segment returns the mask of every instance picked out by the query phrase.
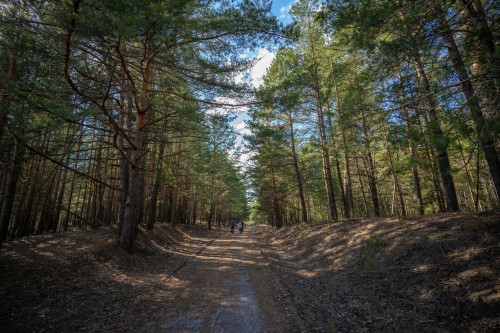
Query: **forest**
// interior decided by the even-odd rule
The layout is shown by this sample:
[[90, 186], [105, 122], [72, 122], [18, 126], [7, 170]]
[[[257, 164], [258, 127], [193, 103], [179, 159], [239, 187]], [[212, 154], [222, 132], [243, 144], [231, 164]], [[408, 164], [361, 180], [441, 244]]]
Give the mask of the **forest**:
[[[333, 221], [359, 216], [408, 216], [439, 212], [478, 211], [499, 207], [500, 182], [499, 137], [500, 126], [498, 21], [499, 5], [494, 1], [339, 1], [296, 1], [290, 9], [292, 23], [284, 27], [270, 12], [270, 3], [243, 1], [236, 4], [207, 1], [53, 1], [22, 1], [3, 1], [1, 40], [2, 115], [0, 127], [1, 189], [0, 241], [85, 226], [118, 225], [120, 244], [131, 252], [137, 225], [144, 223], [150, 229], [156, 221], [189, 224], [201, 219], [210, 225], [240, 218], [281, 226], [310, 221]], [[244, 51], [263, 45], [276, 48], [276, 55], [258, 90], [236, 80], [257, 61], [238, 56]], [[244, 152], [236, 143], [236, 132], [231, 125], [237, 106], [244, 106], [249, 116]], [[248, 164], [238, 163], [243, 153], [249, 156]]]
[[41, 234], [75, 226], [97, 228], [103, 225], [119, 225], [119, 240], [122, 247], [131, 252], [138, 224], [144, 224], [151, 229], [156, 222], [191, 224], [198, 220], [207, 221], [208, 227], [229, 220], [248, 216], [244, 179], [236, 163], [239, 153], [235, 146], [235, 131], [230, 125], [234, 104], [219, 101], [227, 98], [247, 105], [252, 99], [249, 89], [235, 84], [234, 77], [252, 66], [252, 61], [238, 57], [242, 49], [249, 48], [281, 38], [283, 28], [268, 14], [270, 5], [245, 1], [237, 5], [210, 1], [3, 1], [1, 43], [2, 91], [1, 147], [2, 211], [0, 220], [2, 240]]
[[439, 212], [480, 211], [498, 208], [500, 191], [499, 136], [499, 60], [498, 33], [499, 4], [494, 1], [465, 1], [330, 1], [323, 4], [316, 1], [297, 1], [290, 9], [294, 27], [293, 43], [280, 47], [256, 96], [265, 105], [251, 108], [249, 126], [253, 134], [247, 137], [253, 163], [249, 171], [256, 198], [252, 211], [252, 218], [278, 227], [295, 223], [313, 221], [336, 221], [340, 218], [391, 216], [412, 216]]
[[0, 332], [113, 332], [499, 332], [500, 323], [500, 0], [277, 0], [173, 0], [0, 0]]

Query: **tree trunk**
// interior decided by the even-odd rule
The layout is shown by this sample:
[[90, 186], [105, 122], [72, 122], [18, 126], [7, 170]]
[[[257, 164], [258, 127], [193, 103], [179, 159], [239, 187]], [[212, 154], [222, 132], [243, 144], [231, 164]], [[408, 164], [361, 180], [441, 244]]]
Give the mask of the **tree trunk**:
[[[433, 133], [437, 142], [436, 146], [438, 153], [438, 163], [442, 182], [445, 190], [447, 206], [447, 210], [450, 212], [454, 212], [459, 210], [458, 201], [455, 188], [451, 174], [451, 169], [448, 155], [447, 148], [442, 146], [443, 137], [443, 133], [440, 126], [434, 98], [428, 95], [425, 99], [426, 106], [430, 116], [431, 120], [428, 128], [431, 133]], [[418, 54], [414, 53], [413, 59], [417, 76], [423, 88], [423, 94], [429, 94], [430, 90], [430, 86], [422, 63]]]
[[17, 182], [19, 177], [21, 166], [22, 151], [21, 146], [19, 140], [15, 139], [14, 149], [10, 166], [7, 176], [6, 186], [4, 192], [4, 198], [2, 204], [2, 210], [0, 216], [0, 250], [3, 241], [6, 237], [9, 225], [16, 192]]
[[406, 217], [406, 212], [404, 199], [402, 193], [397, 176], [396, 171], [395, 173], [394, 166], [392, 156], [390, 149], [389, 143], [388, 143], [386, 130], [384, 125], [382, 125], [382, 130], [383, 128], [384, 135], [386, 142], [386, 147], [389, 160], [390, 164], [391, 170], [392, 171], [396, 189], [397, 189], [400, 201], [401, 210], [403, 218], [405, 215]]
[[[488, 61], [495, 77], [498, 85], [498, 81], [500, 77], [500, 60], [495, 51], [495, 42], [492, 34], [489, 28], [487, 20], [480, 0], [460, 0], [468, 14], [471, 24], [475, 31], [475, 34], [482, 48], [482, 50]], [[477, 6], [474, 9], [473, 3]]]
[[[347, 202], [343, 185], [343, 182], [340, 167], [340, 165], [337, 154], [336, 152], [335, 155], [334, 159], [337, 172], [338, 181], [341, 193], [342, 202], [343, 206], [344, 218], [348, 218], [349, 216], [349, 211]], [[336, 146], [333, 134], [333, 126], [332, 121], [330, 116], [327, 116], [328, 121], [329, 123], [330, 133], [330, 137], [332, 145], [332, 148], [334, 151]]]
[[271, 173], [273, 188], [273, 197], [272, 202], [276, 224], [275, 225], [278, 229], [282, 227], [282, 222], [280, 214], [277, 190], [275, 178], [274, 169], [271, 169]]
[[436, 11], [439, 23], [442, 30], [443, 39], [448, 50], [454, 67], [461, 84], [462, 91], [464, 95], [475, 125], [477, 134], [494, 183], [497, 194], [500, 198], [500, 161], [498, 157], [494, 142], [492, 139], [479, 103], [479, 99], [475, 94], [475, 90], [470, 80], [468, 73], [457, 45], [446, 20], [444, 16], [440, 5], [436, 5]]
[[373, 205], [374, 209], [374, 214], [376, 217], [380, 216], [380, 212], [378, 196], [376, 174], [375, 169], [373, 161], [371, 154], [370, 140], [369, 138], [368, 131], [363, 113], [361, 113], [362, 119], [362, 130], [364, 135], [366, 152], [368, 163], [367, 168], [368, 166], [368, 181]]
[[370, 216], [369, 215], [369, 212], [366, 198], [364, 188], [360, 170], [359, 167], [358, 160], [357, 162], [357, 157], [355, 154], [354, 159], [354, 161], [356, 169], [358, 176], [358, 180], [360, 185], [360, 189], [362, 194], [363, 201], [365, 212], [366, 217]]
[[319, 77], [316, 66], [315, 51], [314, 46], [311, 40], [310, 45], [313, 63], [313, 71], [314, 77], [313, 84], [313, 88], [316, 94], [316, 101], [318, 120], [318, 127], [323, 158], [324, 167], [324, 171], [326, 175], [326, 189], [328, 201], [330, 215], [334, 222], [338, 221], [336, 206], [334, 195], [328, 149], [327, 148], [327, 140], [325, 126], [323, 107], [321, 98], [321, 94], [319, 82]]
[[[5, 106], [4, 111], [0, 117], [0, 144], [2, 140], [5, 125], [8, 120], [8, 112], [9, 108], [8, 107], [10, 103], [8, 91], [2, 88], [1, 90], [2, 100]], [[17, 58], [18, 48], [20, 37], [18, 33], [14, 39], [12, 52], [11, 53], [11, 59], [7, 78], [6, 83], [13, 80]]]
[[140, 195], [140, 178], [141, 174], [140, 165], [140, 160], [143, 156], [145, 129], [146, 111], [148, 108], [145, 99], [148, 93], [150, 78], [150, 72], [153, 53], [149, 44], [146, 45], [147, 53], [144, 62], [143, 75], [141, 87], [141, 95], [137, 110], [135, 126], [134, 145], [131, 150], [131, 160], [133, 164], [130, 165], [129, 183], [125, 215], [120, 237], [120, 245], [127, 251], [131, 253], [133, 249], [133, 243], [136, 233], [138, 214]]
[[[350, 168], [349, 157], [348, 152], [347, 141], [344, 129], [342, 127], [342, 138], [344, 150], [344, 158], [346, 174], [347, 184], [347, 196], [345, 197], [345, 201], [350, 203], [350, 209], [352, 216], [355, 216], [355, 212], [353, 198], [352, 186]], [[336, 97], [338, 115], [341, 117], [342, 113], [341, 102], [338, 88], [336, 78], [336, 77], [332, 72], [332, 80], [333, 80]], [[333, 73], [333, 63], [330, 57], [330, 66]], [[346, 218], [348, 218], [350, 214], [346, 214]]]
[[288, 116], [289, 120], [289, 124], [291, 136], [291, 145], [295, 172], [301, 206], [301, 210], [302, 222], [307, 223], [307, 212], [303, 192], [301, 177], [299, 168], [298, 164], [298, 160], [296, 151], [294, 134], [293, 123], [291, 115], [291, 111], [290, 110]]
[[[408, 111], [408, 107], [403, 107], [406, 126], [408, 134], [408, 141], [411, 159], [412, 159], [412, 170], [415, 192], [417, 199], [418, 209], [419, 215], [424, 215], [424, 204], [422, 196], [420, 178], [418, 173], [417, 156], [411, 135], [411, 131], [410, 118]], [[398, 74], [403, 94], [403, 102], [406, 104], [405, 91], [400, 72]]]
[[156, 170], [155, 178], [153, 187], [151, 193], [150, 206], [148, 219], [147, 224], [147, 228], [151, 230], [153, 226], [156, 221], [157, 203], [158, 192], [160, 184], [160, 181], [162, 173], [163, 158], [165, 147], [165, 143], [163, 140], [160, 144], [160, 148], [158, 156], [158, 164]]

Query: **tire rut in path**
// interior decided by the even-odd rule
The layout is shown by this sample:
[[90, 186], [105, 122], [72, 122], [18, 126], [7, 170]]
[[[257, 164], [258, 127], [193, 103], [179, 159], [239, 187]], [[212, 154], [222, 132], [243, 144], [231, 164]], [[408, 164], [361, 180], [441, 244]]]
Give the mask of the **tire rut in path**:
[[282, 332], [296, 331], [289, 326], [282, 310], [278, 315], [275, 303], [270, 294], [271, 288], [274, 292], [274, 282], [264, 267], [261, 255], [252, 242], [252, 228], [248, 227], [242, 235], [226, 233], [211, 241], [190, 257], [176, 271], [169, 281], [172, 285], [172, 291], [169, 301], [158, 304], [158, 310], [156, 316], [140, 331], [145, 332], [253, 332]]

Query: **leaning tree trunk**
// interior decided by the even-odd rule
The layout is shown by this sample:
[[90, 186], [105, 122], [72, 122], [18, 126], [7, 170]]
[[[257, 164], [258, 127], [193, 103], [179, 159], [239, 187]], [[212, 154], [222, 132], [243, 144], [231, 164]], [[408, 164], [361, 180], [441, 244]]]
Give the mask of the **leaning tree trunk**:
[[[489, 26], [480, 0], [460, 0], [464, 6], [467, 12], [476, 36], [482, 48], [482, 50], [488, 61], [495, 77], [497, 81], [497, 85], [499, 84], [500, 72], [500, 58], [496, 52], [495, 41]], [[474, 9], [473, 3], [477, 6]]]
[[[58, 197], [55, 207], [54, 213], [52, 219], [52, 233], [56, 233], [59, 222], [59, 219], [62, 206], [62, 203], [64, 195], [67, 176], [68, 170], [66, 167], [63, 173], [62, 183]], [[69, 163], [69, 154], [66, 161], [66, 165], [70, 164]]]
[[[436, 103], [434, 97], [430, 94], [431, 90], [418, 50], [413, 50], [412, 59], [418, 80], [423, 89], [422, 93], [425, 95], [424, 101], [427, 109], [425, 112], [429, 112], [431, 120], [427, 126], [429, 132], [433, 134], [437, 143], [436, 146], [438, 153], [438, 162], [441, 179], [445, 190], [448, 211], [454, 212], [459, 210], [459, 206], [455, 188], [451, 173], [451, 169], [447, 149], [447, 147], [442, 146], [443, 138], [443, 133], [441, 129], [437, 113]], [[404, 22], [404, 14], [400, 13], [401, 20]], [[409, 44], [412, 41], [408, 40]]]
[[497, 195], [500, 197], [500, 161], [497, 152], [495, 148], [495, 144], [488, 129], [478, 98], [475, 93], [475, 90], [471, 82], [466, 68], [457, 45], [442, 11], [441, 7], [437, 4], [436, 10], [438, 21], [442, 30], [442, 36], [446, 47], [448, 48], [451, 59], [457, 75], [461, 83], [462, 91], [464, 95], [475, 125], [477, 134], [494, 183]]
[[423, 93], [428, 96], [424, 99], [431, 119], [429, 126], [429, 131], [435, 136], [435, 140], [439, 143], [436, 146], [438, 153], [438, 162], [441, 178], [446, 195], [447, 209], [450, 212], [454, 212], [459, 210], [459, 206], [455, 188], [451, 173], [451, 168], [448, 155], [447, 148], [442, 146], [443, 137], [443, 133], [440, 126], [435, 101], [433, 97], [429, 95], [430, 91], [430, 86], [422, 63], [419, 55], [416, 52], [413, 56], [413, 60], [417, 76], [423, 88]]

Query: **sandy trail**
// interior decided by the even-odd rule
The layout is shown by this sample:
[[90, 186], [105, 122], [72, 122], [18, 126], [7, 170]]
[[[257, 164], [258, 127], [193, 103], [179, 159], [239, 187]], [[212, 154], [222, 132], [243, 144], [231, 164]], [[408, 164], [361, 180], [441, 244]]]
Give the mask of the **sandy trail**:
[[212, 243], [196, 256], [189, 260], [185, 267], [178, 271], [169, 282], [174, 288], [175, 294], [171, 295], [173, 299], [159, 307], [156, 316], [140, 331], [147, 332], [275, 332], [295, 331], [289, 324], [285, 311], [279, 311], [273, 298], [276, 288], [272, 279], [264, 265], [260, 252], [252, 242], [253, 227], [246, 227], [243, 234], [226, 232], [221, 234]]

